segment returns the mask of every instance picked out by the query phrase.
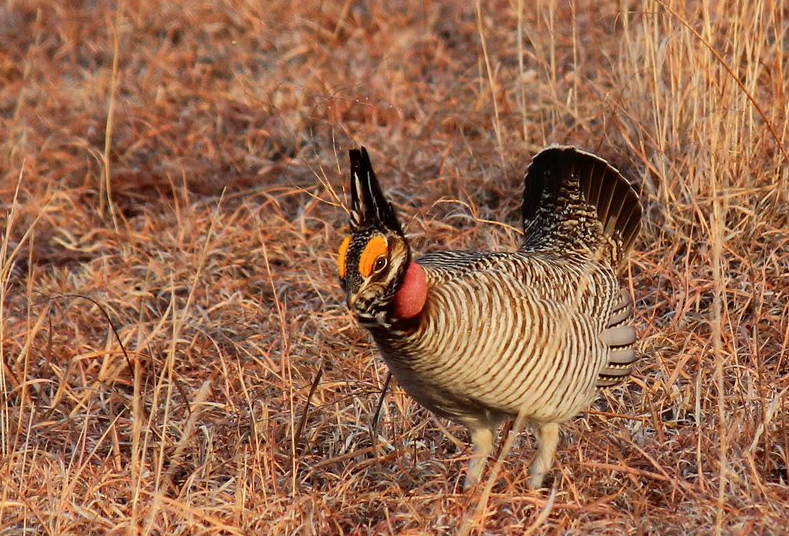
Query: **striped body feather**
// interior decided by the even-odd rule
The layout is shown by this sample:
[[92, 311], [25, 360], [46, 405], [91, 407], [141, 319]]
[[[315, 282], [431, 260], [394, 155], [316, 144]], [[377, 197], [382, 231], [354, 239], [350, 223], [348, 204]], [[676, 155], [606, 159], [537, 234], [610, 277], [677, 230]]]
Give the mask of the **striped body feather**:
[[417, 323], [402, 329], [379, 329], [370, 325], [373, 337], [392, 372], [408, 393], [428, 409], [469, 426], [494, 424], [505, 416], [523, 411], [525, 417], [535, 422], [559, 422], [567, 420], [589, 405], [613, 351], [601, 338], [620, 293], [615, 273], [604, 264], [592, 262], [581, 256], [561, 256], [552, 251], [521, 251], [511, 253], [440, 252], [428, 255], [419, 260], [428, 276], [428, 302]]

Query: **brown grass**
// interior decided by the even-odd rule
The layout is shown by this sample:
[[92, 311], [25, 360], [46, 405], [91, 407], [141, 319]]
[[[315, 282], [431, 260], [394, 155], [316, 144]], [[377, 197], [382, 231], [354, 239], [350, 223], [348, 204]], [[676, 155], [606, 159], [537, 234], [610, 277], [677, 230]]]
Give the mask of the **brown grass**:
[[[4, 0], [0, 6], [0, 433], [1, 534], [455, 534], [465, 526], [474, 534], [781, 534], [789, 524], [789, 176], [786, 154], [789, 144], [789, 11], [777, 0], [701, 2], [550, 2], [420, 2], [287, 1], [59, 2]], [[588, 413], [566, 426], [554, 472], [555, 496], [526, 489], [526, 467], [534, 447], [529, 433], [517, 436], [488, 497], [460, 490], [468, 447], [462, 428], [436, 421], [395, 386], [386, 401], [374, 444], [367, 430], [386, 371], [368, 337], [345, 311], [335, 274], [334, 253], [345, 231], [346, 149], [366, 144], [419, 252], [437, 248], [515, 248], [522, 173], [532, 154], [552, 141], [576, 144], [610, 159], [640, 186], [647, 221], [625, 280], [636, 296], [644, 357], [630, 383], [606, 393]], [[322, 367], [300, 439], [296, 435], [313, 382]]]

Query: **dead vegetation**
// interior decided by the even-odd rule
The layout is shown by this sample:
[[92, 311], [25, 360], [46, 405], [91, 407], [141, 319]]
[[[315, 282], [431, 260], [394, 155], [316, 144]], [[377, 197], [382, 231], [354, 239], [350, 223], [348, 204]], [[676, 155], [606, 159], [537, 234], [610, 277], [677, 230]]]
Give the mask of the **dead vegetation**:
[[[454, 534], [465, 529], [477, 534], [781, 534], [789, 524], [789, 373], [789, 135], [788, 16], [779, 1], [658, 2], [425, 2], [285, 1], [65, 2], [7, 0], [0, 4], [0, 478], [0, 533], [14, 534]], [[386, 399], [375, 445], [367, 429], [386, 370], [368, 339], [343, 307], [333, 257], [347, 226], [343, 202], [349, 146], [367, 145], [420, 253], [437, 248], [511, 248], [516, 246], [522, 173], [533, 152], [552, 142], [576, 144], [608, 158], [640, 185], [647, 221], [626, 277], [636, 296], [644, 357], [632, 382], [603, 396], [589, 413], [566, 428], [554, 473], [555, 497], [527, 491], [526, 468], [534, 447], [528, 433], [518, 436], [488, 497], [460, 490], [468, 445], [461, 429], [433, 419], [396, 387]], [[296, 434], [314, 378], [322, 370], [300, 438]]]

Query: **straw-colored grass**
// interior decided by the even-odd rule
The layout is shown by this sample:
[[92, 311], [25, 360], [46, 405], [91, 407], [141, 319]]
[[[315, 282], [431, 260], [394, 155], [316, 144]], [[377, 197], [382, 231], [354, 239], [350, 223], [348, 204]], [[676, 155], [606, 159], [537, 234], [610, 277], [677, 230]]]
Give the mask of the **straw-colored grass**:
[[[789, 120], [789, 11], [777, 0], [694, 2], [510, 1], [448, 2], [275, 1], [67, 2], [2, 0], [0, 15], [0, 534], [457, 534], [782, 534], [789, 528]], [[624, 279], [635, 295], [643, 356], [631, 381], [602, 395], [589, 411], [565, 426], [552, 477], [555, 493], [533, 493], [525, 485], [534, 442], [526, 431], [515, 438], [490, 491], [461, 489], [469, 453], [463, 428], [432, 418], [394, 384], [386, 398], [375, 442], [367, 431], [386, 371], [368, 336], [345, 310], [335, 271], [335, 250], [346, 230], [347, 148], [365, 144], [418, 252], [441, 248], [516, 248], [522, 173], [534, 152], [552, 142], [577, 145], [608, 158], [640, 186], [646, 222]]]

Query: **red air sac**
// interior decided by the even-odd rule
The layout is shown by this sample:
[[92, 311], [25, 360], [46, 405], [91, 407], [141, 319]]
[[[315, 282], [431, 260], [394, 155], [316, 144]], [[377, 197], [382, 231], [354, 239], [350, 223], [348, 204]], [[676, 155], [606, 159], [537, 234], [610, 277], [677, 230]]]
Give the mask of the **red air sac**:
[[394, 313], [398, 318], [409, 319], [419, 315], [424, 307], [427, 296], [427, 283], [424, 271], [416, 262], [411, 261], [407, 269], [403, 283], [400, 289], [396, 294], [394, 298]]

